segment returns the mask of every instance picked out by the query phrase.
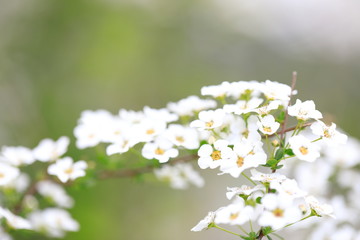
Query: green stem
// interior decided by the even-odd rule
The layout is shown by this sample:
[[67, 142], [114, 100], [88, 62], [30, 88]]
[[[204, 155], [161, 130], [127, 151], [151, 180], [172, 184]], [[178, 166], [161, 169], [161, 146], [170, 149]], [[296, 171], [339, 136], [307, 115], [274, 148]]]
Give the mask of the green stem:
[[315, 216], [311, 214], [295, 222], [288, 224], [281, 228], [274, 230], [271, 232], [269, 233], [274, 233], [274, 232], [278, 231], [287, 227], [289, 227], [295, 224], [304, 220], [313, 216]]
[[243, 233], [247, 235], [250, 235], [248, 233], [242, 226], [238, 225], [238, 226]]
[[270, 233], [281, 240], [285, 240], [285, 238], [284, 238], [279, 235], [275, 233]]
[[257, 184], [243, 172], [240, 174], [243, 176], [248, 180], [254, 185], [256, 186]]
[[214, 227], [221, 230], [226, 232], [240, 237], [241, 235], [235, 233], [221, 227], [215, 224], [214, 223]]
[[322, 137], [320, 137], [316, 139], [312, 141], [311, 142], [313, 143], [318, 141], [322, 139]]

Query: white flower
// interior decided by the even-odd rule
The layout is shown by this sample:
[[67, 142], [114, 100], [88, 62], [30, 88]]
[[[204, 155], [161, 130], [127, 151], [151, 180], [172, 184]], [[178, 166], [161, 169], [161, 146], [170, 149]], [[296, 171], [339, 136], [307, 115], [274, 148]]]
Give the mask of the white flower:
[[20, 172], [21, 171], [17, 168], [4, 163], [0, 162], [0, 186], [2, 186], [7, 185], [13, 181], [19, 176]]
[[271, 101], [267, 104], [257, 108], [251, 111], [257, 113], [261, 116], [267, 115], [273, 110], [274, 110], [278, 109], [281, 104], [281, 101], [277, 100], [273, 100], [275, 101]]
[[196, 232], [208, 229], [210, 226], [210, 225], [214, 223], [215, 215], [216, 217], [216, 212], [209, 212], [207, 216], [203, 219], [195, 226], [190, 230]]
[[224, 113], [223, 109], [218, 109], [214, 111], [213, 110], [203, 111], [200, 112], [198, 118], [199, 116], [199, 120], [195, 120], [190, 123], [190, 127], [198, 128], [202, 130], [209, 129], [213, 129], [217, 127], [219, 127], [223, 124], [225, 116], [225, 111]]
[[300, 208], [293, 205], [292, 201], [279, 195], [273, 194], [271, 193], [264, 196], [261, 201], [265, 209], [259, 218], [258, 222], [260, 226], [270, 226], [274, 230], [280, 229], [288, 224], [293, 223], [301, 219], [302, 215]]
[[258, 131], [257, 120], [258, 122], [257, 116], [253, 115], [248, 118], [246, 123], [241, 117], [236, 116], [234, 120], [229, 124], [230, 130], [230, 132], [226, 139], [227, 140], [228, 140], [230, 144], [234, 145], [235, 143], [243, 141], [244, 139], [255, 142], [260, 142], [261, 140], [261, 136]]
[[5, 185], [4, 186], [4, 187], [14, 189], [19, 193], [21, 193], [25, 191], [29, 185], [30, 183], [30, 178], [27, 174], [23, 173], [19, 173], [21, 174], [15, 178], [7, 184]]
[[145, 118], [150, 119], [154, 121], [162, 121], [167, 122], [165, 123], [172, 122], [178, 120], [178, 115], [174, 114], [169, 112], [169, 110], [164, 108], [162, 109], [153, 109], [149, 107], [145, 106], [143, 111], [144, 111]]
[[255, 81], [241, 81], [237, 82], [234, 82], [230, 83], [230, 85], [227, 96], [228, 95], [236, 99], [239, 99], [242, 95], [246, 94], [247, 96], [248, 94], [252, 97], [256, 97], [259, 96], [261, 92], [260, 91], [261, 85], [259, 82]]
[[263, 134], [270, 135], [274, 134], [278, 129], [280, 127], [280, 123], [276, 122], [274, 117], [272, 115], [268, 115], [260, 119], [257, 123], [259, 129]]
[[233, 152], [235, 153], [233, 157], [228, 160], [223, 162], [220, 169], [223, 173], [228, 173], [235, 178], [239, 177], [242, 172], [246, 169], [254, 167], [257, 167], [262, 164], [266, 164], [267, 156], [261, 147], [262, 143], [260, 142], [255, 142], [243, 141], [234, 145]]
[[58, 160], [53, 164], [48, 167], [48, 173], [51, 175], [55, 175], [59, 178], [61, 182], [65, 183], [69, 180], [73, 180], [79, 177], [85, 176], [85, 169], [87, 168], [87, 164], [85, 161], [81, 160], [74, 163], [72, 158], [68, 157], [64, 157], [64, 158]]
[[319, 120], [317, 122], [313, 123], [310, 127], [314, 135], [321, 136], [323, 140], [330, 144], [334, 145], [339, 144], [345, 144], [347, 140], [347, 135], [343, 134], [336, 130], [336, 124], [332, 122], [331, 126], [327, 126], [326, 124]]
[[190, 184], [192, 184], [198, 187], [202, 187], [204, 185], [204, 181], [202, 177], [193, 169], [192, 165], [185, 163], [179, 163], [173, 166], [165, 165], [161, 168], [159, 169], [155, 169], [154, 172], [157, 178], [161, 180], [169, 181], [171, 186], [172, 187], [176, 189], [183, 189], [187, 188]]
[[197, 96], [190, 96], [186, 98], [181, 100], [176, 103], [172, 102], [168, 103], [167, 108], [171, 111], [179, 115], [180, 116], [193, 116], [194, 114], [203, 110], [214, 108], [217, 106], [216, 101], [213, 100], [201, 99]]
[[219, 85], [205, 86], [201, 88], [201, 95], [206, 96], [204, 95], [209, 95], [216, 98], [219, 97], [225, 97], [228, 93], [231, 87], [231, 86], [229, 82], [223, 82]]
[[155, 159], [159, 160], [160, 163], [168, 162], [170, 158], [174, 158], [178, 156], [179, 152], [177, 149], [173, 148], [173, 144], [167, 140], [163, 139], [159, 139], [154, 142], [150, 142], [145, 144], [142, 149], [142, 154], [145, 158], [150, 159]]
[[3, 217], [6, 219], [8, 225], [13, 228], [16, 229], [32, 229], [31, 225], [29, 221], [21, 217], [15, 215], [7, 209], [0, 207], [0, 218]]
[[257, 185], [253, 187], [247, 186], [248, 185], [243, 185], [239, 188], [240, 187], [231, 187], [233, 188], [228, 187], [227, 190], [226, 196], [230, 201], [234, 196], [239, 195], [246, 195], [248, 196], [255, 192], [260, 191], [265, 191], [265, 187], [262, 185]]
[[285, 178], [287, 177], [278, 173], [274, 173], [268, 174], [262, 173], [258, 171], [255, 169], [251, 169], [250, 171], [252, 175], [250, 178], [255, 181], [258, 181], [264, 183], [269, 183], [274, 181], [281, 182], [288, 178]]
[[108, 126], [112, 124], [114, 117], [112, 114], [105, 110], [90, 111], [88, 110], [83, 112], [82, 112], [81, 116], [79, 120], [79, 124], [75, 127], [74, 132], [75, 137], [77, 138], [76, 145], [79, 149], [82, 149], [95, 146], [101, 142], [104, 138], [104, 133], [107, 133]]
[[271, 182], [270, 184], [270, 188], [273, 189], [277, 190], [277, 192], [279, 195], [293, 199], [295, 198], [304, 197], [307, 193], [299, 188], [297, 183], [296, 180], [290, 179], [285, 179], [284, 181], [280, 182]]
[[133, 135], [137, 137], [131, 138], [136, 142], [148, 142], [152, 141], [158, 136], [164, 132], [166, 128], [166, 122], [158, 120], [158, 121], [153, 120], [149, 119], [144, 119], [141, 123], [137, 124], [134, 128], [134, 130]]
[[235, 103], [237, 104], [225, 104], [223, 108], [226, 113], [234, 113], [239, 115], [247, 113], [252, 111], [260, 105], [263, 101], [263, 99], [257, 98], [252, 98], [252, 99], [248, 101], [240, 100]]
[[199, 147], [200, 141], [198, 132], [195, 129], [187, 127], [177, 124], [171, 124], [173, 125], [169, 125], [169, 126], [165, 133], [166, 138], [170, 140], [174, 145], [183, 147], [187, 149], [196, 149]]
[[319, 146], [313, 143], [305, 137], [301, 135], [297, 135], [299, 136], [294, 136], [289, 139], [290, 146], [294, 153], [298, 159], [310, 162], [316, 161], [315, 160], [320, 157]]
[[37, 147], [33, 150], [34, 156], [36, 159], [43, 162], [54, 161], [61, 157], [66, 152], [70, 141], [68, 137], [62, 136], [64, 137], [60, 137], [57, 141], [54, 141], [50, 139], [45, 139], [41, 141]]
[[48, 208], [44, 210], [32, 212], [29, 217], [29, 219], [33, 227], [37, 231], [42, 232], [46, 234], [51, 237], [55, 237], [60, 238], [64, 236], [66, 231], [79, 231], [79, 224], [75, 220], [71, 218], [70, 214], [66, 211], [62, 209], [56, 208]]
[[327, 147], [324, 151], [324, 155], [326, 156], [326, 159], [334, 165], [338, 166], [342, 168], [350, 168], [360, 163], [360, 143], [357, 139], [353, 138], [349, 138], [346, 144], [340, 145], [331, 146]]
[[40, 194], [45, 197], [50, 198], [54, 203], [60, 207], [69, 208], [73, 206], [74, 202], [72, 198], [68, 196], [64, 189], [59, 185], [50, 181], [46, 180], [37, 183], [36, 188], [39, 193]]
[[222, 162], [234, 157], [234, 154], [232, 150], [228, 146], [228, 142], [224, 140], [217, 140], [214, 144], [214, 148], [210, 145], [209, 144], [205, 144], [201, 146], [198, 152], [199, 157], [198, 164], [200, 168], [204, 169], [209, 168], [213, 169], [220, 166]]
[[27, 165], [31, 164], [35, 161], [32, 150], [28, 149], [29, 148], [18, 146], [20, 147], [15, 147], [3, 146], [1, 151], [0, 160], [9, 163], [9, 164], [14, 166]]
[[[268, 100], [280, 100], [284, 103], [286, 103], [289, 101], [291, 93], [291, 87], [287, 85], [273, 81], [267, 80], [266, 79], [265, 83], [262, 83], [261, 88], [261, 90]], [[293, 92], [293, 94], [295, 93], [297, 92]]]
[[217, 215], [216, 213], [215, 223], [220, 224], [241, 225], [247, 222], [251, 219], [253, 218], [254, 209], [250, 206], [245, 206], [244, 200], [242, 198], [238, 198], [234, 203], [222, 208], [218, 210]]
[[288, 114], [291, 116], [297, 117], [297, 119], [305, 121], [309, 119], [321, 119], [322, 117], [322, 113], [315, 109], [315, 105], [313, 101], [311, 100], [310, 100], [303, 102], [301, 100], [297, 99], [295, 104], [291, 106], [288, 107]]
[[306, 197], [305, 198], [306, 202], [309, 206], [317, 215], [322, 216], [329, 216], [335, 218], [335, 216], [331, 213], [333, 213], [333, 209], [331, 205], [327, 204], [320, 204], [318, 200], [313, 196], [308, 196]]

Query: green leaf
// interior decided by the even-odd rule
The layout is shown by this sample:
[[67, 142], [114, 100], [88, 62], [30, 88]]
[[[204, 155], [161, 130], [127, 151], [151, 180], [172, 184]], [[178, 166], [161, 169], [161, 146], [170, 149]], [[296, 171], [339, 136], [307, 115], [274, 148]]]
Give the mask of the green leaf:
[[272, 240], [272, 238], [268, 235], [266, 235], [268, 239], [268, 240]]
[[284, 156], [285, 151], [284, 150], [283, 148], [280, 148], [276, 151], [275, 156], [276, 161], [277, 160], [281, 160]]
[[282, 123], [285, 119], [285, 112], [283, 111], [281, 112], [279, 112], [281, 113], [277, 116], [276, 121], [280, 123]]
[[286, 149], [285, 150], [285, 154], [291, 156], [295, 156], [295, 154], [294, 154], [292, 149], [290, 148]]
[[272, 228], [270, 227], [264, 227], [262, 230], [263, 234], [266, 235], [270, 234], [272, 232]]
[[266, 164], [266, 166], [271, 167], [272, 168], [276, 166], [278, 162], [278, 160], [274, 159], [269, 159]]
[[262, 197], [258, 197], [257, 199], [256, 197], [256, 203], [261, 204]]

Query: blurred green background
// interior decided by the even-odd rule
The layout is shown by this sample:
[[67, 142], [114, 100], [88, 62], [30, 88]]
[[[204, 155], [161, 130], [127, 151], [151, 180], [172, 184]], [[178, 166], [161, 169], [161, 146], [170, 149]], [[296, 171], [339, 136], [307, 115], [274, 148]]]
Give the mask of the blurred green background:
[[[164, 107], [170, 101], [176, 101], [189, 95], [199, 95], [201, 86], [216, 84], [226, 81], [255, 80], [263, 81], [267, 79], [290, 84], [292, 71], [298, 71], [298, 97], [303, 100], [314, 100], [319, 110], [353, 136], [360, 137], [359, 116], [360, 43], [352, 40], [358, 38], [360, 30], [344, 22], [347, 32], [341, 32], [341, 27], [334, 29], [332, 23], [339, 20], [323, 13], [309, 25], [309, 19], [297, 21], [294, 17], [276, 24], [268, 20], [280, 17], [275, 10], [278, 6], [284, 20], [292, 14], [300, 18], [308, 13], [307, 5], [293, 13], [287, 8], [280, 9], [284, 1], [275, 1], [273, 10], [264, 8], [265, 1], [256, 1], [259, 11], [251, 12], [240, 4], [233, 7], [231, 1], [184, 0], [180, 1], [158, 0], [131, 0], [127, 1], [105, 0], [0, 0], [0, 144], [35, 147], [40, 140], [47, 137], [55, 139], [65, 134], [70, 137], [82, 110], [108, 109], [115, 114], [121, 108], [140, 110], [145, 105], [156, 108]], [[81, 224], [81, 231], [67, 235], [66, 240], [170, 239], [175, 240], [234, 239], [224, 233], [213, 230], [194, 234], [189, 230], [210, 211], [229, 203], [225, 197], [226, 186], [235, 186], [235, 180], [225, 176], [218, 177], [215, 171], [201, 171], [207, 180], [206, 188], [177, 191], [157, 182], [141, 183], [128, 179], [106, 180], [91, 188], [72, 193], [77, 203], [71, 213]], [[350, 18], [354, 9], [340, 9], [345, 19]], [[69, 155], [80, 156], [75, 151], [73, 141]], [[237, 10], [241, 18], [233, 17]], [[326, 13], [327, 9], [325, 5], [321, 10]], [[219, 4], [223, 4], [226, 8], [218, 8]], [[331, 35], [323, 30], [327, 28]], [[268, 16], [262, 13], [267, 10]]]

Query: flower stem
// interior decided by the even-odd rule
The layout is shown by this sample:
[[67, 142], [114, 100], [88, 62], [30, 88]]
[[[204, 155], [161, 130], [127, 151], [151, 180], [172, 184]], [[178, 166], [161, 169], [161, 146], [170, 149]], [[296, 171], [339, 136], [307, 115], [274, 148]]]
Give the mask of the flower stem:
[[243, 172], [240, 174], [243, 176], [248, 180], [254, 185], [256, 186], [257, 184]]
[[226, 232], [240, 237], [241, 235], [235, 233], [221, 227], [215, 224], [214, 223], [214, 227], [221, 230]]

